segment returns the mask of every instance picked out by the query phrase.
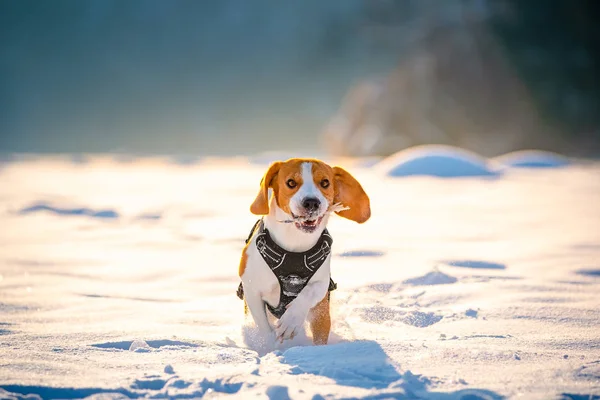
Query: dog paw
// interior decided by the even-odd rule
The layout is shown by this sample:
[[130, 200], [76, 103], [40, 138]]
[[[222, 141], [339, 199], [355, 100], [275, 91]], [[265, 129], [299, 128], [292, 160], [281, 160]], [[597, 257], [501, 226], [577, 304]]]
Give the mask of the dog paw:
[[293, 339], [298, 334], [303, 327], [307, 314], [301, 307], [293, 307], [292, 303], [290, 306], [276, 324], [276, 330], [275, 330], [277, 339], [281, 342], [287, 339]]

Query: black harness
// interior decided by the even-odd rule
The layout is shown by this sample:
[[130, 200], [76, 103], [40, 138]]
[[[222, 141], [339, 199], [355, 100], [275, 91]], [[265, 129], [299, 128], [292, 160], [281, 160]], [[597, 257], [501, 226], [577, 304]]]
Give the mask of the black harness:
[[[266, 302], [267, 309], [277, 318], [281, 318], [285, 311], [288, 304], [298, 296], [316, 272], [323, 264], [331, 252], [331, 247], [333, 240], [325, 228], [316, 244], [310, 250], [303, 252], [291, 252], [282, 248], [274, 242], [261, 219], [256, 222], [245, 242], [248, 243], [257, 231], [256, 244], [258, 250], [269, 267], [278, 279], [280, 286], [280, 301], [278, 307], [273, 307]], [[237, 295], [240, 299], [244, 298], [243, 286], [241, 282], [237, 290]], [[335, 290], [337, 286], [330, 277], [328, 292]]]

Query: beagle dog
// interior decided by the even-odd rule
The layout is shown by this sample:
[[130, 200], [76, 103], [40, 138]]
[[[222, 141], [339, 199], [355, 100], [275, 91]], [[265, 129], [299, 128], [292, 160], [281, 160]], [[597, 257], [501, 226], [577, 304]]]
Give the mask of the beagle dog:
[[[293, 337], [303, 331], [305, 320], [309, 322], [314, 344], [327, 344], [331, 326], [328, 291], [335, 289], [330, 273], [331, 247], [332, 240], [325, 227], [332, 212], [359, 223], [367, 222], [371, 215], [369, 198], [359, 183], [350, 173], [339, 167], [332, 167], [320, 160], [295, 158], [285, 161], [273, 162], [262, 179], [260, 189], [250, 209], [253, 214], [263, 216], [254, 227], [243, 250], [239, 268], [241, 283], [237, 293], [245, 302], [245, 313], [250, 313], [260, 332], [282, 342]], [[273, 190], [269, 200], [269, 189]]]

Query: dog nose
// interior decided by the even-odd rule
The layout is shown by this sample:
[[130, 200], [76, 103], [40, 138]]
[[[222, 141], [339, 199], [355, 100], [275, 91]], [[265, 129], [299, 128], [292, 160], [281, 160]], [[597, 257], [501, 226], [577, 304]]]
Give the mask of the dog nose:
[[320, 205], [320, 201], [316, 198], [305, 198], [302, 203], [302, 205], [307, 211], [312, 212], [317, 211]]

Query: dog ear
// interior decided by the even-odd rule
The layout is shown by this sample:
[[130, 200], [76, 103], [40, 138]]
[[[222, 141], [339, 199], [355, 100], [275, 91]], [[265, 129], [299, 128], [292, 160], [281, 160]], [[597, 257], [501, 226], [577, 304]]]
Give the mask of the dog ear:
[[340, 203], [350, 209], [346, 210], [335, 212], [342, 217], [352, 220], [359, 223], [363, 223], [369, 219], [371, 214], [369, 198], [359, 183], [350, 173], [339, 167], [333, 167], [334, 177], [334, 204]]
[[265, 174], [261, 181], [261, 186], [255, 200], [250, 207], [251, 212], [256, 215], [267, 215], [269, 212], [269, 206], [268, 189], [273, 186], [272, 184], [274, 179], [279, 171], [282, 163], [282, 162], [273, 162]]

